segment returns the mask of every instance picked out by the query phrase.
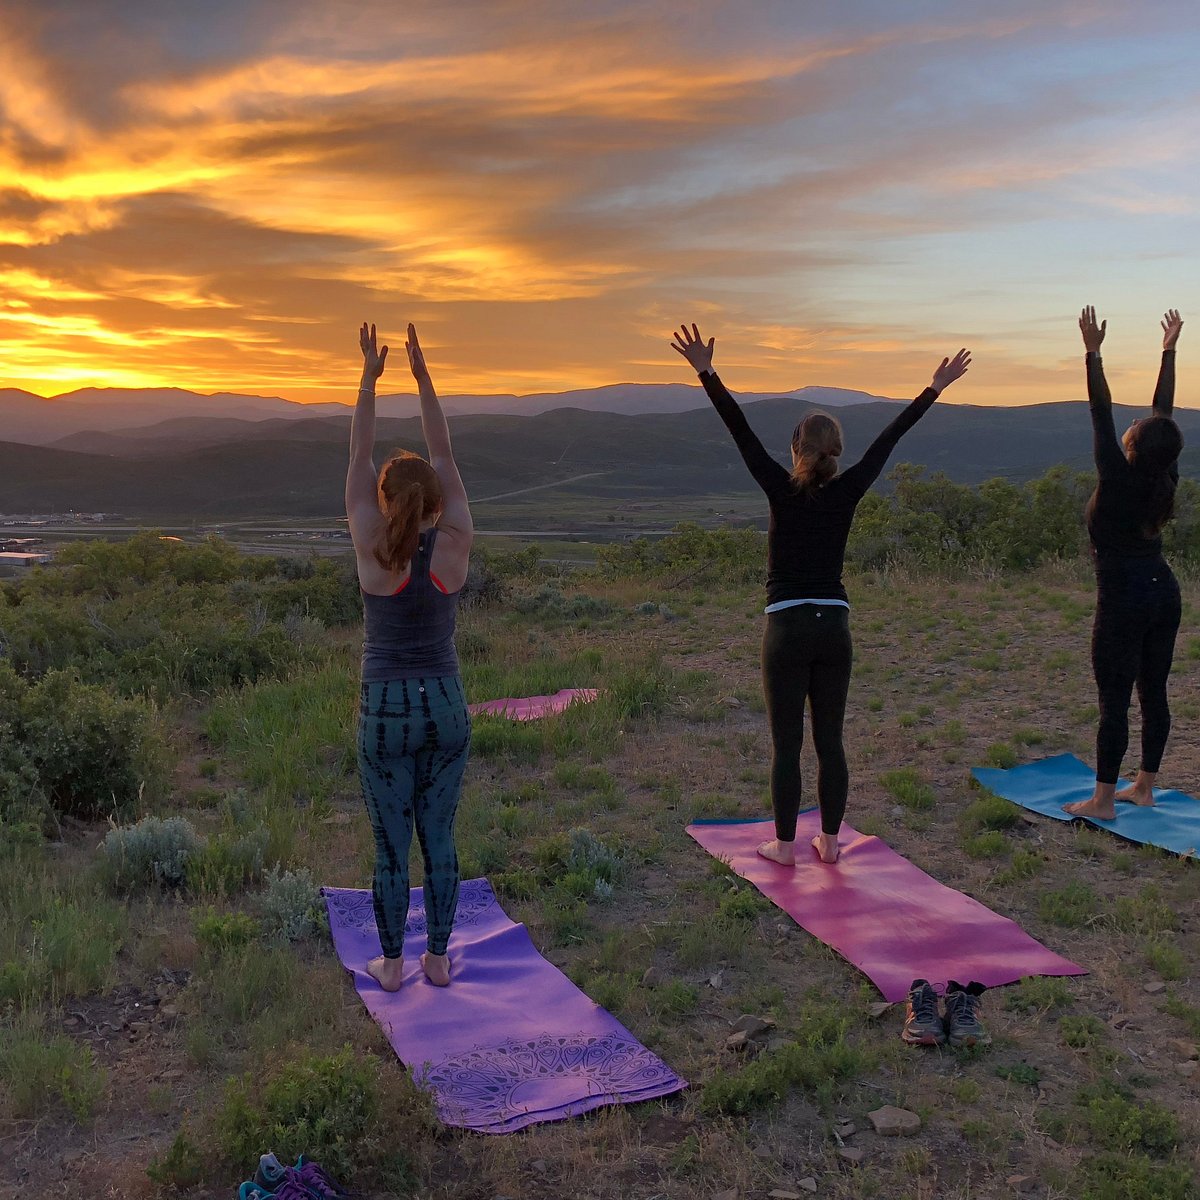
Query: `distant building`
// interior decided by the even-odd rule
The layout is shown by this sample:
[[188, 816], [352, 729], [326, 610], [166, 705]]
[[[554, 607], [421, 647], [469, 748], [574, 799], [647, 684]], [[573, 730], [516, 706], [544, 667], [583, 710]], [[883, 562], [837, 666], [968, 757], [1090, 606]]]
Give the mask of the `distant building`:
[[24, 568], [48, 564], [53, 561], [53, 555], [45, 552], [6, 552], [0, 552], [0, 567], [4, 566]]

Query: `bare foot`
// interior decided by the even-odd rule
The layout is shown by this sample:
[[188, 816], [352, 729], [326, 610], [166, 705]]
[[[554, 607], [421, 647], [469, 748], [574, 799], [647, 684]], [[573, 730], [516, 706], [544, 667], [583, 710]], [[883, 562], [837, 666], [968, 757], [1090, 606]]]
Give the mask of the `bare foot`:
[[369, 961], [366, 968], [368, 974], [377, 981], [384, 990], [395, 993], [402, 986], [403, 962], [402, 958], [391, 959], [381, 956]]
[[1116, 793], [1115, 800], [1134, 804], [1140, 806], [1150, 807], [1155, 805], [1153, 790], [1156, 774], [1140, 769], [1137, 777], [1131, 786]]
[[448, 986], [450, 979], [450, 961], [448, 955], [435, 955], [427, 951], [421, 955], [421, 963], [426, 976], [430, 982], [437, 986], [443, 987]]
[[757, 853], [762, 857], [785, 866], [795, 866], [795, 856], [794, 841], [788, 842], [776, 838], [761, 844], [757, 847]]
[[1087, 800], [1063, 805], [1062, 809], [1069, 814], [1088, 817], [1100, 820], [1111, 821], [1116, 819], [1115, 807], [1112, 798], [1106, 800], [1094, 795]]
[[838, 861], [839, 853], [839, 848], [836, 834], [830, 835], [823, 832], [814, 837], [811, 844], [825, 864], [833, 864]]

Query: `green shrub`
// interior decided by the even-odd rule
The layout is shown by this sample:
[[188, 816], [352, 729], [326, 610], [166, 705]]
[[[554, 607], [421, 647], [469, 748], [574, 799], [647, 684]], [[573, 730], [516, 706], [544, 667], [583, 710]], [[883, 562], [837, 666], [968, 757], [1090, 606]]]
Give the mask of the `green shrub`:
[[964, 849], [969, 857], [977, 859], [985, 859], [1001, 857], [1008, 852], [1009, 844], [1003, 833], [995, 830], [988, 830], [968, 840], [964, 845]]
[[1081, 1165], [1082, 1187], [1078, 1194], [1082, 1200], [1191, 1200], [1196, 1196], [1195, 1178], [1191, 1169], [1184, 1163], [1159, 1164], [1144, 1155], [1106, 1152], [1084, 1159]]
[[738, 1071], [719, 1074], [706, 1083], [700, 1098], [701, 1111], [710, 1114], [744, 1115], [756, 1109], [775, 1105], [783, 1099], [791, 1087], [801, 1087], [811, 1092], [828, 1094], [837, 1082], [851, 1079], [870, 1066], [869, 1055], [845, 1041], [846, 1023], [830, 1014], [826, 1019], [804, 1023], [795, 1041], [775, 1051], [767, 1051]]
[[258, 900], [267, 936], [290, 942], [313, 936], [322, 931], [326, 923], [326, 914], [317, 885], [307, 869], [283, 871], [277, 866], [267, 873], [264, 889]]
[[105, 873], [112, 886], [118, 889], [129, 889], [157, 884], [169, 888], [181, 888], [187, 883], [195, 862], [205, 844], [190, 822], [181, 817], [162, 818], [147, 817], [134, 825], [110, 829], [100, 847]]
[[1020, 811], [1017, 806], [1002, 798], [988, 793], [972, 803], [965, 811], [963, 820], [972, 828], [1001, 831], [1015, 827], [1020, 822]]
[[1064, 927], [1077, 927], [1086, 923], [1097, 912], [1097, 898], [1088, 885], [1073, 880], [1063, 888], [1044, 893], [1039, 900], [1039, 914], [1043, 919]]
[[155, 1158], [147, 1168], [147, 1174], [152, 1181], [162, 1187], [168, 1187], [178, 1190], [185, 1190], [201, 1182], [206, 1168], [206, 1159], [201, 1149], [184, 1130], [180, 1130], [163, 1158]]
[[880, 777], [880, 784], [901, 804], [915, 811], [926, 811], [932, 809], [936, 802], [936, 794], [931, 786], [924, 782], [917, 771], [912, 768], [900, 768], [883, 773]]
[[80, 1121], [91, 1117], [107, 1087], [107, 1073], [97, 1064], [91, 1047], [61, 1035], [46, 1034], [34, 1021], [0, 1026], [0, 1078], [12, 1115], [19, 1118], [33, 1117], [61, 1105]]
[[[372, 1057], [357, 1057], [349, 1046], [333, 1056], [302, 1055], [284, 1061], [268, 1080], [249, 1075], [229, 1081], [225, 1098], [215, 1121], [219, 1153], [224, 1160], [242, 1171], [269, 1147], [284, 1161], [292, 1161], [302, 1153], [321, 1163], [335, 1177], [344, 1182], [364, 1165], [388, 1153], [404, 1155], [404, 1142], [381, 1148], [389, 1126], [405, 1121], [427, 1136], [434, 1128], [429, 1098], [408, 1083], [398, 1095], [388, 1095], [388, 1110], [382, 1114], [379, 1063]], [[392, 1179], [393, 1187], [403, 1179]]]
[[1134, 1098], [1128, 1091], [1111, 1082], [1105, 1081], [1080, 1088], [1075, 1099], [1076, 1112], [1070, 1118], [1091, 1142], [1106, 1150], [1126, 1153], [1135, 1152], [1163, 1158], [1177, 1147], [1181, 1137], [1178, 1120], [1174, 1114], [1154, 1101]]
[[199, 847], [190, 858], [186, 870], [187, 883], [195, 892], [203, 894], [229, 895], [258, 882], [262, 877], [271, 836], [269, 829], [262, 825], [244, 832], [227, 831], [213, 837]]
[[261, 928], [257, 920], [244, 913], [221, 913], [208, 909], [193, 915], [193, 927], [198, 944], [204, 949], [218, 953], [250, 944], [261, 934]]
[[1069, 987], [1065, 980], [1058, 977], [1033, 976], [1023, 978], [1017, 987], [1008, 990], [1006, 998], [1006, 1009], [1023, 1012], [1045, 1013], [1055, 1009], [1065, 1007], [1072, 1003], [1073, 997]]
[[0, 780], [5, 786], [0, 815], [9, 820], [14, 813], [28, 821], [46, 802], [61, 814], [84, 818], [127, 813], [133, 809], [147, 784], [156, 785], [162, 774], [162, 746], [155, 729], [151, 712], [141, 702], [119, 698], [103, 687], [83, 684], [71, 672], [53, 671], [31, 685], [19, 677], [8, 664], [0, 663], [0, 731], [5, 735], [6, 749], [0, 755]]

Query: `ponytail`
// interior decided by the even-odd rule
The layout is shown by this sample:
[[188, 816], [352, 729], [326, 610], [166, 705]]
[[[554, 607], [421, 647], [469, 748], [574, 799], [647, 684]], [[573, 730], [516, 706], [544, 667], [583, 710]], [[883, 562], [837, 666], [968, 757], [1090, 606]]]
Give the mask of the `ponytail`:
[[1146, 538], [1156, 538], [1174, 514], [1177, 476], [1171, 469], [1177, 462], [1183, 448], [1183, 438], [1177, 424], [1169, 417], [1155, 416], [1136, 423], [1126, 436], [1129, 460], [1140, 483], [1145, 516], [1142, 532]]
[[831, 453], [805, 448], [798, 454], [792, 473], [792, 481], [798, 489], [806, 491], [821, 487], [836, 475], [838, 467], [837, 458]]
[[393, 495], [385, 498], [381, 494], [386, 522], [382, 545], [375, 550], [375, 558], [380, 565], [392, 573], [400, 573], [406, 569], [417, 548], [419, 536], [419, 525], [423, 507], [423, 490], [420, 484], [414, 481], [404, 485]]
[[801, 491], [813, 491], [829, 482], [837, 474], [838, 464], [837, 459], [843, 449], [841, 426], [836, 419], [822, 412], [811, 412], [797, 426], [793, 434], [792, 445], [794, 465], [791, 475], [794, 486]]
[[421, 522], [439, 512], [442, 506], [443, 494], [439, 478], [429, 463], [419, 456], [407, 451], [399, 451], [386, 462], [379, 475], [378, 498], [380, 509], [386, 520], [380, 546], [375, 547], [374, 558], [385, 570], [397, 574], [406, 570], [417, 550]]

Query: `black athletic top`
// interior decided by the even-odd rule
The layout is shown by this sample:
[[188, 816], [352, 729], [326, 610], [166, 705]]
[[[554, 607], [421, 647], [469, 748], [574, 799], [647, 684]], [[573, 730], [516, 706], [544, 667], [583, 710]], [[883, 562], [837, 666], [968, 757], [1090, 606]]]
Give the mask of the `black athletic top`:
[[[1094, 558], [1099, 567], [1128, 558], [1157, 558], [1162, 554], [1162, 535], [1147, 537], [1144, 530], [1153, 481], [1129, 463], [1115, 429], [1111, 394], [1106, 381], [1100, 356], [1089, 352], [1085, 358], [1098, 484], [1086, 507], [1086, 521]], [[1164, 351], [1152, 405], [1152, 415], [1170, 418], [1173, 412], [1175, 377], [1175, 351]], [[1178, 480], [1178, 462], [1168, 468], [1172, 479]]]
[[902, 435], [933, 405], [939, 393], [928, 387], [885, 428], [857, 463], [818, 488], [797, 489], [788, 470], [770, 456], [751, 429], [741, 409], [714, 372], [699, 376], [706, 392], [732, 436], [748, 468], [768, 498], [770, 509], [768, 536], [768, 604], [790, 600], [813, 599], [848, 601], [842, 578], [846, 544], [857, 504], [876, 480]]
[[433, 551], [438, 531], [433, 527], [420, 535], [417, 549], [410, 564], [409, 577], [393, 595], [376, 595], [363, 592], [365, 627], [365, 640], [362, 661], [362, 682], [367, 683], [425, 677], [459, 675], [459, 666], [454, 639], [459, 592], [448, 593], [430, 569]]

